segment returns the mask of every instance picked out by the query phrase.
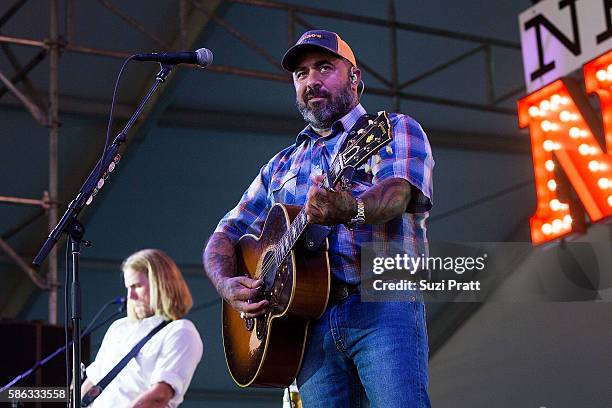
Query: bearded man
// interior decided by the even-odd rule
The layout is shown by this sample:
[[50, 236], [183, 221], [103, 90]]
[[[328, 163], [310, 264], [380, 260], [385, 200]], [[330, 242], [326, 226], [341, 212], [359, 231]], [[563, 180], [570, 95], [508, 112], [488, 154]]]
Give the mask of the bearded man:
[[431, 207], [433, 158], [425, 133], [415, 120], [404, 114], [390, 114], [393, 136], [390, 150], [379, 158], [370, 160], [371, 174], [362, 168], [355, 171], [351, 191], [334, 191], [321, 188], [322, 173], [326, 172], [353, 126], [366, 112], [359, 102], [358, 86], [362, 79], [352, 49], [335, 33], [323, 30], [305, 32], [283, 57], [282, 66], [292, 74], [297, 106], [308, 125], [298, 135], [295, 143], [280, 152], [264, 165], [235, 208], [224, 215], [204, 249], [205, 270], [221, 297], [247, 319], [264, 314], [270, 302], [257, 296], [263, 281], [236, 275], [235, 243], [245, 234], [259, 235], [268, 211], [275, 202], [304, 206], [309, 223], [330, 226], [328, 249], [332, 281], [328, 306], [322, 317], [311, 323], [302, 364], [297, 381], [304, 407], [360, 407], [360, 395], [364, 392], [372, 407], [429, 407], [427, 360], [428, 353], [424, 303], [420, 295], [409, 302], [362, 302], [360, 296], [360, 259], [362, 242], [374, 242], [398, 245], [411, 257], [426, 253], [426, 233], [425, 220]]
[[[87, 377], [82, 386], [83, 399], [91, 389], [93, 399], [92, 407], [176, 407], [182, 402], [195, 370], [203, 354], [203, 344], [196, 328], [191, 321], [183, 318], [192, 307], [192, 296], [176, 263], [160, 249], [145, 249], [132, 254], [123, 263], [122, 268], [124, 281], [127, 292], [127, 306], [128, 316], [113, 322], [106, 333], [95, 360], [86, 370]], [[102, 390], [94, 390], [100, 383], [130, 351], [138, 343], [150, 333], [154, 334], [128, 363]]]

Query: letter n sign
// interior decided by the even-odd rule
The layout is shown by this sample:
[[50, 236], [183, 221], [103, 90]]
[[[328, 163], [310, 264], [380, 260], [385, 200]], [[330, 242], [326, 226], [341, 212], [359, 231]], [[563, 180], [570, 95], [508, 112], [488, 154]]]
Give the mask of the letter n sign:
[[596, 135], [601, 133], [599, 121], [593, 113], [586, 96], [562, 80], [558, 80], [518, 101], [519, 124], [521, 128], [529, 127], [531, 139], [537, 198], [537, 210], [530, 220], [532, 242], [536, 244], [547, 242], [573, 232], [573, 221], [568, 203], [557, 193], [559, 182], [555, 176], [555, 166], [560, 166], [584, 207], [590, 219], [594, 223], [612, 215], [612, 50], [586, 64], [583, 68], [587, 94], [596, 94], [600, 103], [603, 120], [603, 140], [598, 141]]

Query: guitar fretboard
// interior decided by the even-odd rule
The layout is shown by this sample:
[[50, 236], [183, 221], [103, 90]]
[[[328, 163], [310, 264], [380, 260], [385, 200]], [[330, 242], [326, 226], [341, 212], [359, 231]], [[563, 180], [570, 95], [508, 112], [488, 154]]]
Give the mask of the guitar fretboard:
[[[342, 177], [346, 169], [355, 169], [381, 147], [388, 143], [391, 139], [391, 129], [389, 119], [386, 112], [380, 112], [375, 120], [368, 120], [368, 126], [354, 132], [355, 136], [349, 140], [348, 144], [337, 154], [323, 180], [321, 187], [331, 189]], [[289, 254], [308, 225], [307, 217], [304, 209], [302, 208], [276, 246], [273, 255], [273, 262], [268, 267], [264, 274], [277, 269]]]
[[[294, 246], [308, 225], [307, 216], [304, 209], [302, 209], [291, 223], [288, 229], [278, 243], [274, 252], [275, 266], [276, 267], [281, 264]], [[322, 185], [325, 188], [331, 188], [338, 180], [342, 174], [343, 170], [342, 160], [338, 154], [332, 163], [329, 171], [325, 176]]]

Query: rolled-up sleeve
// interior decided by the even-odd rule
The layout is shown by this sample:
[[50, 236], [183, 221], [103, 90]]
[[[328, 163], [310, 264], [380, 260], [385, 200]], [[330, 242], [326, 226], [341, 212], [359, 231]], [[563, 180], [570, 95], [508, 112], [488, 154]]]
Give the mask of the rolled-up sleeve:
[[373, 174], [373, 184], [389, 178], [401, 178], [407, 180], [412, 185], [411, 198], [407, 208], [407, 212], [414, 213], [421, 213], [429, 211], [432, 207], [433, 199], [433, 184], [432, 175], [434, 164], [432, 152], [426, 134], [418, 122], [406, 115], [401, 114], [392, 117], [393, 138], [388, 148], [383, 148], [377, 160], [371, 159]]
[[150, 380], [152, 385], [162, 382], [166, 383], [174, 389], [173, 403], [181, 404], [184, 395], [188, 388], [196, 368], [202, 357], [203, 353], [203, 345], [200, 337], [196, 329], [191, 322], [183, 321], [177, 329], [173, 330], [164, 337], [163, 344], [156, 362], [155, 367]]

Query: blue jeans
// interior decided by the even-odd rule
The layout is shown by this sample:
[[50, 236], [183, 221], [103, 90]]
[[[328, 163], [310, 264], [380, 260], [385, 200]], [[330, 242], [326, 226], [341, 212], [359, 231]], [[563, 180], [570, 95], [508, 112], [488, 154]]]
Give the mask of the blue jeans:
[[362, 397], [364, 390], [371, 408], [417, 408], [430, 407], [428, 392], [428, 351], [424, 303], [418, 301], [410, 302], [361, 302], [359, 294], [354, 294], [328, 309], [320, 319], [311, 323], [303, 364], [297, 378], [297, 382], [304, 408], [339, 408], [363, 406]]

